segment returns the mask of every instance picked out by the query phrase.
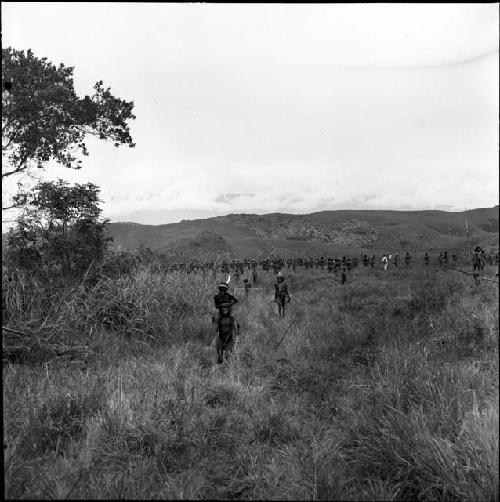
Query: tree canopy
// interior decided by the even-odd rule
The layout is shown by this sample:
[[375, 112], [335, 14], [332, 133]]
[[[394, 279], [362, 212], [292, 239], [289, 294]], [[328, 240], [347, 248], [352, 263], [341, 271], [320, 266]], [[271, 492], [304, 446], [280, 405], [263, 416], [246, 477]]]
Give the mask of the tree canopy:
[[37, 58], [30, 49], [26, 52], [8, 47], [2, 50], [2, 179], [28, 171], [33, 167], [42, 168], [50, 160], [54, 160], [68, 168], [80, 169], [83, 163], [77, 154], [88, 155], [84, 137], [89, 134], [103, 140], [111, 140], [116, 147], [122, 145], [135, 146], [130, 133], [128, 121], [135, 118], [132, 112], [134, 104], [113, 96], [109, 87], [105, 88], [101, 80], [94, 85], [94, 93], [81, 98], [76, 95], [73, 83], [73, 67], [67, 67], [62, 64], [56, 66], [44, 58]]
[[90, 183], [82, 185], [76, 184], [71, 186], [60, 178], [57, 182], [41, 182], [27, 194], [23, 194], [23, 209], [17, 220], [17, 226], [8, 232], [8, 254], [19, 267], [39, 273], [44, 272], [51, 274], [57, 269], [65, 276], [82, 274], [92, 261], [101, 261], [110, 238], [106, 234], [107, 219], [102, 220], [98, 187]]

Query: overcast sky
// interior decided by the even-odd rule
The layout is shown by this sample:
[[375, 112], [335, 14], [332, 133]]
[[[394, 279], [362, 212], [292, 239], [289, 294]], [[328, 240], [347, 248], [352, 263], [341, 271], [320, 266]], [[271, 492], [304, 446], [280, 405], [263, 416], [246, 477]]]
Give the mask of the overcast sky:
[[456, 211], [476, 207], [490, 207], [498, 203], [499, 31], [499, 4], [287, 4], [250, 4], [16, 3], [2, 2], [2, 45], [32, 51], [56, 64], [74, 65], [75, 87], [80, 95], [91, 94], [93, 84], [101, 78], [116, 96], [134, 101], [136, 118], [131, 127], [135, 150], [88, 139], [90, 154], [80, 172], [50, 165], [44, 179], [63, 178], [77, 183], [93, 182], [102, 188], [104, 214], [113, 220], [157, 224], [227, 213], [309, 212], [330, 209], [440, 209]]

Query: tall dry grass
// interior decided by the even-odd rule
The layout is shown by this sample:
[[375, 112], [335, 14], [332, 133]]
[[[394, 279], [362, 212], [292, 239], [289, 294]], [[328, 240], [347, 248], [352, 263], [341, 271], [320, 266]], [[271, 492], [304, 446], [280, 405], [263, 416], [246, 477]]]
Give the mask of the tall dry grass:
[[243, 327], [230, 362], [216, 365], [211, 314], [217, 282], [210, 274], [163, 273], [156, 265], [143, 264], [124, 274], [67, 289], [50, 311], [42, 311], [42, 299], [26, 301], [21, 309], [10, 311], [9, 325], [26, 328], [28, 320], [42, 318], [51, 331], [50, 343], [88, 347], [84, 355], [58, 357], [40, 350], [22, 362], [4, 364], [4, 473], [8, 498], [153, 498], [407, 500], [498, 500], [498, 289], [485, 284], [477, 288], [465, 277], [443, 270], [427, 275], [420, 269], [383, 271], [359, 267], [343, 287], [336, 276], [320, 270], [286, 272], [292, 297], [286, 317], [279, 321], [272, 299], [273, 274], [260, 272], [261, 282], [246, 300], [242, 290], [235, 291], [240, 301], [234, 312]]

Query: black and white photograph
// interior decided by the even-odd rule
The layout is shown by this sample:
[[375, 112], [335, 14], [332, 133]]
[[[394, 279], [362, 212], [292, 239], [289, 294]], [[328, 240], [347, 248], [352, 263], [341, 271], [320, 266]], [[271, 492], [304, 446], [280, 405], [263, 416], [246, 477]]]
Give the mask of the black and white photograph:
[[3, 2], [1, 6], [2, 62], [2, 288], [3, 494], [5, 499], [180, 500], [499, 501], [499, 3], [305, 3]]

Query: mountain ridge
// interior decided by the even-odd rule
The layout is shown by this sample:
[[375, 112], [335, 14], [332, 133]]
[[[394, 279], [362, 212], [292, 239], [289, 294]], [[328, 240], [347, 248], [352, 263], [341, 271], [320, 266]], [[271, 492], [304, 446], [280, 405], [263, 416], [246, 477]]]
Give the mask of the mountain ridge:
[[[141, 245], [164, 254], [173, 259], [211, 259], [221, 254], [244, 257], [251, 257], [272, 251], [284, 255], [355, 253], [373, 251], [394, 251], [399, 249], [426, 250], [445, 248], [450, 250], [464, 248], [466, 244], [465, 211], [453, 212], [437, 210], [402, 211], [392, 210], [331, 210], [305, 214], [271, 213], [262, 215], [241, 213], [155, 225], [145, 225], [128, 222], [110, 223], [110, 235], [114, 237], [113, 248], [133, 251]], [[467, 211], [467, 222], [472, 244], [498, 249], [499, 221], [499, 205], [490, 208], [475, 208]]]

